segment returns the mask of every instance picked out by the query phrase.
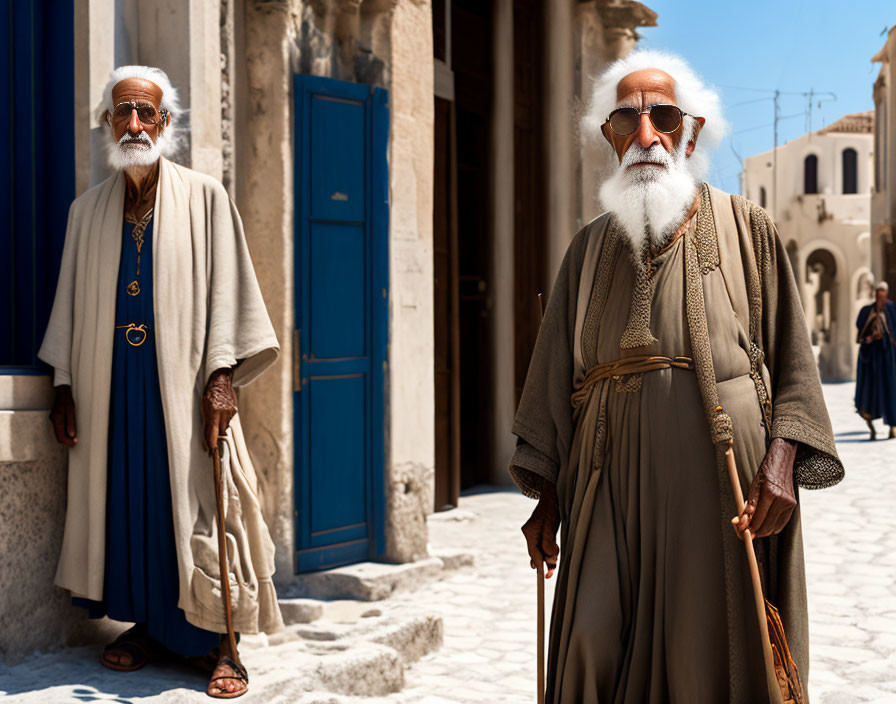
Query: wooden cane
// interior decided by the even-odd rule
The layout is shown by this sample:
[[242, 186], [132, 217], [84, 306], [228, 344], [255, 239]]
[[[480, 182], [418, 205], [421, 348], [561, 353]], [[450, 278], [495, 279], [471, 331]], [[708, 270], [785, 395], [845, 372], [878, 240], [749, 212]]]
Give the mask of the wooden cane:
[[[544, 562], [539, 560], [537, 567], [537, 664], [537, 704], [544, 704], [545, 700], [545, 635], [544, 631], [545, 611], [545, 595], [544, 591], [545, 581]], [[544, 304], [543, 295], [539, 291], [538, 300], [542, 322], [544, 317]]]
[[545, 588], [544, 584], [545, 580], [544, 563], [539, 561], [537, 568], [537, 688], [537, 704], [544, 704], [545, 698], [545, 665], [544, 661], [545, 641], [544, 625], [545, 615]]
[[218, 541], [219, 565], [221, 588], [227, 631], [231, 652], [231, 657], [237, 664], [242, 665], [239, 657], [232, 620], [229, 577], [226, 542], [225, 524], [224, 486], [220, 453], [221, 449], [220, 442], [227, 436], [219, 436], [213, 454], [213, 465], [216, 499], [217, 503], [216, 518]]
[[[775, 696], [775, 701], [781, 701], [780, 690], [775, 672], [773, 655], [769, 636], [764, 596], [760, 576], [758, 564], [753, 544], [753, 537], [751, 532], [748, 528], [744, 533], [743, 540], [747, 555], [752, 582], [761, 638], [770, 695]], [[744, 508], [745, 504], [737, 470], [732, 441], [725, 453], [729, 477], [735, 500], [735, 505]], [[731, 523], [738, 521], [735, 516]]]

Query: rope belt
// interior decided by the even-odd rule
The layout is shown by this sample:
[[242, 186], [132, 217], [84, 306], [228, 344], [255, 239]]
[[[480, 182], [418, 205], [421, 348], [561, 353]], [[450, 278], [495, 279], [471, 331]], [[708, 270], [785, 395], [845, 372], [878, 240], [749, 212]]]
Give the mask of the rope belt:
[[657, 355], [637, 356], [625, 357], [614, 361], [596, 365], [589, 370], [584, 379], [576, 388], [571, 397], [571, 401], [575, 412], [578, 413], [588, 400], [594, 387], [599, 381], [611, 377], [618, 381], [622, 376], [647, 372], [675, 367], [690, 370], [694, 370], [694, 362], [692, 358], [680, 356], [672, 357]]

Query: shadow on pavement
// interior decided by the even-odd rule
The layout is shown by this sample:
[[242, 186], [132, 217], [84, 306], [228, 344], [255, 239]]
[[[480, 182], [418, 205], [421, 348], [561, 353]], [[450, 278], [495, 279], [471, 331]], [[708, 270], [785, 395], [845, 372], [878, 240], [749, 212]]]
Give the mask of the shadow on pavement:
[[[99, 650], [94, 652], [80, 648], [69, 651], [72, 656], [66, 657], [65, 651], [48, 654], [38, 654], [0, 671], [0, 692], [4, 693], [3, 698], [21, 694], [31, 694], [57, 687], [72, 687], [65, 699], [80, 702], [112, 702], [122, 704], [132, 704], [134, 698], [152, 697], [174, 689], [189, 690], [204, 695], [209, 677], [197, 668], [174, 659], [151, 664], [132, 672], [116, 672], [105, 667], [99, 663]], [[47, 701], [58, 694], [47, 692]]]

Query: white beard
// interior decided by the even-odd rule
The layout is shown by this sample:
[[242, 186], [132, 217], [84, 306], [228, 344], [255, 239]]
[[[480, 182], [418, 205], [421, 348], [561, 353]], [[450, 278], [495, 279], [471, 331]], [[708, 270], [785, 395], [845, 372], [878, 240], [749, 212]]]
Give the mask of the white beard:
[[[107, 160], [110, 167], [116, 170], [122, 170], [135, 166], [149, 166], [155, 163], [161, 156], [165, 147], [167, 138], [163, 132], [154, 143], [145, 130], [135, 137], [126, 132], [117, 143], [112, 137], [107, 144]], [[136, 139], [140, 140], [140, 144], [129, 143], [127, 141]]]
[[[707, 159], [702, 153], [694, 152], [690, 158], [684, 156], [690, 130], [686, 130], [678, 148], [671, 154], [658, 144], [647, 150], [634, 142], [624, 154], [621, 164], [600, 187], [599, 196], [602, 205], [613, 214], [629, 242], [633, 254], [639, 254], [648, 242], [661, 247], [681, 224], [694, 199], [697, 185], [706, 171]], [[653, 162], [662, 166], [627, 167], [638, 162]]]

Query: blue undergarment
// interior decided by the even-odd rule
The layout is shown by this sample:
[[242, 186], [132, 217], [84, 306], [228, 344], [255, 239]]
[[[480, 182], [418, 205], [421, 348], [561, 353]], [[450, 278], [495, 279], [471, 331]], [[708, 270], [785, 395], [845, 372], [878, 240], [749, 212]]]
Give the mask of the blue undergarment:
[[[191, 625], [177, 605], [179, 589], [178, 567], [173, 529], [172, 504], [164, 420], [156, 353], [152, 290], [152, 219], [145, 231], [140, 256], [140, 273], [137, 277], [137, 245], [132, 236], [135, 224], [124, 223], [117, 293], [110, 410], [104, 602], [73, 598], [75, 605], [87, 607], [92, 618], [106, 615], [115, 620], [146, 624], [149, 635], [177, 654], [185, 656], [204, 655], [220, 643], [220, 635]], [[121, 326], [146, 325], [145, 341], [135, 346], [145, 335], [138, 330]], [[141, 291], [136, 295], [130, 295], [127, 288], [136, 280]]]

